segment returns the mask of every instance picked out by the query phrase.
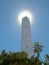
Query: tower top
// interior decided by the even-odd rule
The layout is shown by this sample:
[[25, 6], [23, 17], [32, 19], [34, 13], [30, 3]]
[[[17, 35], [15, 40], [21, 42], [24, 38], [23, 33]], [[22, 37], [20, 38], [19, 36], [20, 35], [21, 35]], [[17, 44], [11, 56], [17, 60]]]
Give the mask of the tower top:
[[24, 21], [27, 22], [25, 21], [30, 22], [29, 18], [27, 16], [26, 15], [23, 19], [22, 17], [22, 21]]

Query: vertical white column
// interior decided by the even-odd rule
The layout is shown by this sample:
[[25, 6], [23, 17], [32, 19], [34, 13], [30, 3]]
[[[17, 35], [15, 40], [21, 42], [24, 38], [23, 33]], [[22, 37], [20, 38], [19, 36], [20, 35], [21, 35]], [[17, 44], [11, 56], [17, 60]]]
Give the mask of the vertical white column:
[[31, 58], [32, 54], [33, 56], [32, 44], [31, 35], [30, 22], [28, 18], [26, 17], [25, 16], [22, 20], [22, 46], [21, 44], [22, 48], [22, 51], [24, 51], [28, 54], [28, 58]]

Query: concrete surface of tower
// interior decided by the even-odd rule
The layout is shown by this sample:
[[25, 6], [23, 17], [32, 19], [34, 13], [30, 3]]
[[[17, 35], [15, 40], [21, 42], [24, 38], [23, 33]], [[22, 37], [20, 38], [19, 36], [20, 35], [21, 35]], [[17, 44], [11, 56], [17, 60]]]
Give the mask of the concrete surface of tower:
[[24, 17], [22, 20], [22, 40], [21, 47], [22, 51], [24, 51], [28, 54], [28, 58], [32, 58], [31, 57], [33, 54], [32, 45], [31, 32], [30, 26], [30, 22], [28, 17]]

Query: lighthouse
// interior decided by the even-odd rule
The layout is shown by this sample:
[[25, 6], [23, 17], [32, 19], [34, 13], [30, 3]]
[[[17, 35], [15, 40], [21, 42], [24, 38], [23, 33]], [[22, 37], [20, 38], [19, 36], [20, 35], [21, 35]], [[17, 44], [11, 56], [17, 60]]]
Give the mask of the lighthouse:
[[28, 54], [28, 58], [32, 58], [30, 57], [33, 56], [32, 43], [31, 35], [30, 22], [29, 18], [25, 16], [26, 17], [22, 18], [22, 39], [21, 46], [21, 50], [26, 52]]

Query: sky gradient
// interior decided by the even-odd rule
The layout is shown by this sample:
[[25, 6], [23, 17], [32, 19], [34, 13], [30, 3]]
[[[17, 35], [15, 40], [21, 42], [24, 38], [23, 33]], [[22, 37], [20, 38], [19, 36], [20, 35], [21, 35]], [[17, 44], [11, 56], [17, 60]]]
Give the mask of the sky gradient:
[[41, 45], [42, 44], [44, 46], [43, 53], [42, 51], [42, 56], [45, 54], [49, 54], [49, 0], [0, 0], [0, 52], [4, 49], [7, 51], [11, 51], [9, 50], [16, 52], [17, 51], [21, 51], [21, 27], [18, 22], [17, 18], [19, 13], [24, 10], [27, 10], [31, 12], [34, 17], [34, 20], [32, 22], [31, 30], [32, 44], [37, 41], [39, 41]]

